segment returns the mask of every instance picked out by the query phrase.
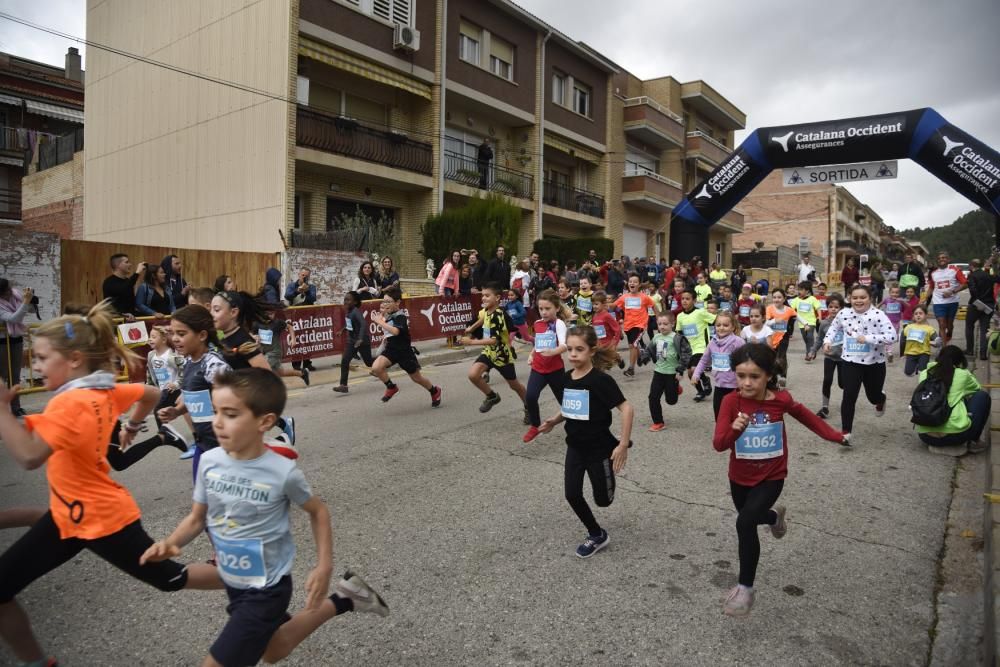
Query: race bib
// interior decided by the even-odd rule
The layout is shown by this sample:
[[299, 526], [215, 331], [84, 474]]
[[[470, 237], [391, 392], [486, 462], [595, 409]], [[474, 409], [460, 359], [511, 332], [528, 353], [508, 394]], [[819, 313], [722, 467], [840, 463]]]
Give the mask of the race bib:
[[718, 353], [712, 352], [712, 371], [727, 372], [732, 370], [730, 360], [730, 354], [726, 353]]
[[170, 378], [170, 373], [168, 369], [164, 368], [158, 368], [153, 371], [158, 386], [162, 386], [168, 382]]
[[625, 309], [637, 309], [641, 308], [642, 301], [640, 297], [626, 297], [625, 302]]
[[267, 580], [263, 552], [262, 538], [225, 539], [213, 533], [211, 537], [216, 554], [216, 559], [220, 575], [227, 583], [253, 587], [265, 587]]
[[684, 324], [682, 327], [682, 331], [683, 335], [689, 338], [695, 337], [698, 333], [698, 329], [696, 324]]
[[193, 422], [198, 423], [202, 423], [211, 422], [214, 417], [214, 412], [211, 401], [210, 390], [202, 390], [200, 391], [182, 391], [183, 401]]
[[652, 307], [647, 307], [647, 315], [651, 317], [655, 315], [655, 309]]
[[486, 325], [484, 325], [482, 330], [483, 332], [483, 338], [486, 339], [492, 338], [492, 330], [490, 326]]
[[775, 320], [771, 326], [772, 330], [776, 332], [787, 332], [787, 320]]
[[561, 413], [564, 418], [569, 419], [589, 421], [589, 390], [583, 389], [565, 389], [561, 409]]
[[901, 304], [898, 302], [890, 302], [886, 304], [886, 314], [897, 314], [901, 313]]
[[812, 304], [803, 302], [798, 304], [798, 312], [803, 313], [811, 313], [813, 308], [812, 309]]
[[781, 457], [784, 451], [783, 442], [783, 421], [763, 424], [750, 424], [737, 439], [735, 445], [735, 458], [757, 460], [763, 460]]
[[827, 308], [827, 303], [825, 299], [818, 299], [820, 305], [820, 309], [822, 310], [826, 310]]
[[578, 296], [576, 304], [578, 310], [582, 312], [586, 312], [588, 313], [592, 312], [592, 302], [591, 298], [579, 297]]
[[679, 309], [680, 305], [677, 299], [672, 298], [671, 301], [671, 310], [675, 310]]
[[606, 338], [606, 330], [604, 325], [594, 325], [594, 329], [596, 336], [600, 339]]
[[273, 342], [273, 336], [274, 332], [269, 329], [258, 329], [258, 335], [260, 344], [265, 345], [271, 345]]
[[859, 343], [854, 337], [848, 337], [845, 339], [844, 350], [845, 353], [866, 354], [871, 352], [871, 344], [867, 342]]
[[924, 343], [928, 333], [924, 330], [914, 328], [910, 328], [907, 333], [906, 340], [910, 341], [914, 341], [920, 343]]
[[656, 342], [657, 354], [657, 358], [660, 359], [665, 358], [666, 341], [661, 340]]
[[835, 346], [843, 344], [844, 340], [844, 334], [842, 330], [836, 333], [833, 338], [831, 344]]
[[727, 301], [722, 301], [719, 305], [720, 311], [725, 312], [731, 312], [732, 308], [731, 303]]
[[349, 332], [354, 332], [354, 328], [353, 321], [349, 318], [345, 320], [345, 329]]
[[936, 284], [937, 289], [941, 290], [945, 290], [951, 288], [951, 281], [937, 281]]
[[750, 311], [750, 306], [740, 306], [739, 311], [739, 316], [745, 318], [749, 317]]
[[556, 349], [558, 342], [556, 333], [547, 332], [543, 333], [535, 334], [534, 345], [534, 349], [537, 351]]

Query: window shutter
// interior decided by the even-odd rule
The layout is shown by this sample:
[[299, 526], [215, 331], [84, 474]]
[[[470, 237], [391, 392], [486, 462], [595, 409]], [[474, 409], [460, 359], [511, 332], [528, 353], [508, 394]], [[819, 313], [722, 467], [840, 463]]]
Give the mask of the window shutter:
[[463, 20], [460, 23], [460, 33], [478, 42], [481, 40], [481, 29], [474, 25]]
[[513, 64], [513, 47], [506, 42], [498, 38], [494, 35], [492, 37], [490, 46], [492, 55], [509, 64]]
[[392, 20], [395, 22], [405, 26], [411, 26], [412, 11], [411, 10], [411, 0], [392, 0], [392, 9], [393, 15]]
[[373, 0], [372, 5], [372, 12], [374, 16], [390, 21], [392, 9], [391, 4], [391, 0]]

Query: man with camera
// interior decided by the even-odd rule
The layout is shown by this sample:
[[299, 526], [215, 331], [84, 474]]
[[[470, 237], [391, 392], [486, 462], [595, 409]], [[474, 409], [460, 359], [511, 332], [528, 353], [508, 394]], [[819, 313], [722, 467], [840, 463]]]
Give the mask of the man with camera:
[[[34, 311], [37, 315], [37, 298], [31, 288], [25, 288], [22, 292], [13, 288], [9, 280], [5, 278], [0, 278], [0, 323], [6, 330], [0, 332], [0, 376], [7, 385], [12, 387], [19, 384], [22, 365], [24, 335], [27, 330], [24, 320], [34, 304]], [[20, 404], [19, 396], [15, 396], [9, 407], [16, 417], [26, 416]]]
[[146, 271], [146, 262], [139, 263], [137, 272], [133, 273], [133, 268], [128, 256], [124, 254], [115, 254], [109, 259], [113, 273], [104, 280], [102, 287], [103, 299], [111, 299], [112, 307], [128, 321], [134, 321], [136, 306], [135, 294]]

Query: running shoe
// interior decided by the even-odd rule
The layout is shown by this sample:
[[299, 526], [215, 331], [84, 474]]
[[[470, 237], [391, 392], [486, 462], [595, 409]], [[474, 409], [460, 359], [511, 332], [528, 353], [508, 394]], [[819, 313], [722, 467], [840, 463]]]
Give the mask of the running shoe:
[[606, 547], [609, 543], [609, 537], [607, 531], [602, 529], [601, 534], [597, 536], [588, 536], [585, 540], [576, 550], [577, 557], [585, 559], [590, 557], [600, 550]]
[[373, 613], [383, 617], [388, 616], [390, 612], [388, 606], [378, 592], [373, 589], [359, 576], [348, 570], [344, 575], [335, 585], [336, 593], [353, 601], [355, 611], [361, 613]]
[[534, 440], [538, 436], [540, 432], [538, 427], [532, 426], [527, 430], [523, 437], [523, 442], [528, 443]]
[[852, 433], [846, 433], [843, 435], [843, 439], [840, 444], [846, 447], [853, 447], [852, 440]]
[[186, 450], [179, 456], [179, 460], [187, 460], [191, 459], [195, 456], [196, 450], [196, 443], [189, 443]]
[[500, 395], [494, 392], [491, 396], [487, 396], [479, 408], [480, 413], [487, 413], [496, 405], [501, 401]]
[[679, 396], [683, 395], [684, 389], [680, 384], [678, 384], [677, 393], [678, 397]]
[[284, 434], [288, 437], [288, 441], [294, 446], [296, 441], [295, 426], [295, 422], [294, 418], [289, 416], [290, 417], [282, 417], [284, 424], [281, 429]]
[[288, 437], [284, 432], [276, 436], [272, 439], [265, 440], [265, 445], [274, 452], [288, 459], [295, 460], [299, 457], [293, 443], [290, 442]]
[[431, 395], [432, 400], [431, 407], [435, 408], [440, 406], [441, 402], [442, 393], [442, 389], [438, 386], [434, 386]]
[[624, 369], [625, 367], [625, 363], [623, 359], [619, 356], [617, 360], [617, 365], [619, 369]]
[[307, 367], [303, 366], [301, 370], [301, 378], [306, 386], [310, 386], [310, 372]]
[[770, 526], [771, 532], [776, 539], [780, 539], [784, 537], [787, 531], [787, 525], [785, 519], [786, 511], [786, 507], [782, 505], [778, 505], [774, 507], [777, 518], [776, 523]]
[[736, 586], [730, 592], [724, 604], [723, 613], [728, 616], [739, 617], [745, 616], [749, 614], [753, 604], [754, 598], [754, 590], [740, 586]]
[[522, 421], [524, 425], [530, 425], [531, 421], [529, 411], [527, 407], [526, 408], [525, 406], [523, 415], [523, 419]]
[[158, 431], [163, 439], [163, 444], [172, 446], [181, 451], [182, 455], [187, 454], [188, 446], [183, 436], [173, 427], [168, 424], [163, 424]]
[[382, 402], [387, 402], [395, 395], [400, 391], [398, 386], [396, 385], [391, 387], [387, 387], [381, 399]]
[[340, 393], [348, 393], [349, 389], [347, 385], [339, 385], [334, 387], [333, 386], [333, 391]]
[[313, 364], [311, 360], [308, 359], [303, 362], [303, 368], [307, 369], [310, 371], [315, 371], [316, 369]]
[[827, 419], [829, 415], [829, 408], [824, 406], [819, 409], [815, 414], [822, 419]]
[[698, 392], [693, 398], [694, 402], [699, 402], [703, 401], [706, 397], [706, 395], [700, 392]]
[[635, 376], [635, 372], [634, 367], [630, 366], [628, 369], [624, 370], [623, 375], [624, 375], [628, 377], [633, 377]]
[[881, 402], [875, 405], [875, 413], [877, 417], [883, 417], [885, 413], [885, 408], [887, 396], [883, 393], [883, 398]]
[[664, 423], [660, 422], [654, 423], [649, 427], [649, 432], [658, 432], [663, 430], [666, 428]]

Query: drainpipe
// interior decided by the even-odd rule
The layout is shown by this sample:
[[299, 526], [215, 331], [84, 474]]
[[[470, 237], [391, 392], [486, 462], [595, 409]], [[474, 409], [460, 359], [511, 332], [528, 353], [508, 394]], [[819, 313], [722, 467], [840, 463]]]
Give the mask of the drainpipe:
[[541, 100], [538, 122], [538, 159], [536, 173], [537, 190], [538, 195], [536, 205], [537, 231], [537, 238], [543, 239], [543, 232], [544, 185], [543, 181], [544, 173], [544, 143], [545, 131], [544, 126], [546, 101], [545, 84], [547, 80], [545, 65], [545, 52], [546, 44], [553, 32], [549, 29], [542, 41], [541, 48], [540, 88]]
[[446, 120], [446, 86], [447, 76], [446, 72], [447, 56], [448, 0], [442, 0], [442, 20], [440, 40], [441, 63], [440, 68], [440, 78], [439, 143], [438, 177], [437, 214], [444, 210], [445, 170]]

